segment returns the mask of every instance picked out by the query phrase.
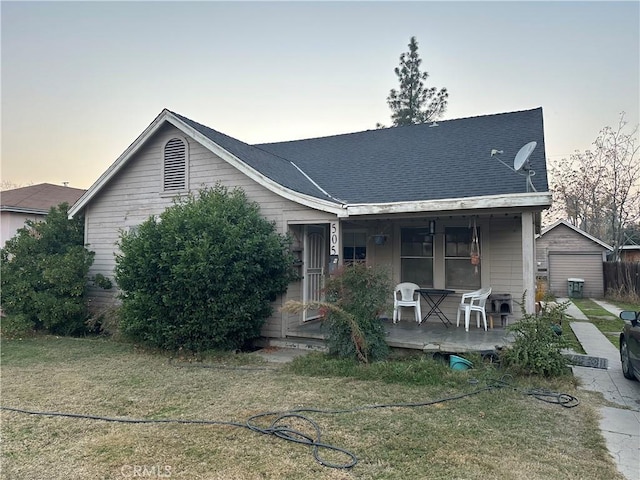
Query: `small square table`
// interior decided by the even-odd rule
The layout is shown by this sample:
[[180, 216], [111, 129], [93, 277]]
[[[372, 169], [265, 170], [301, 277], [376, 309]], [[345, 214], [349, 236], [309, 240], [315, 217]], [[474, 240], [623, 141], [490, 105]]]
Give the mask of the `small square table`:
[[417, 290], [420, 294], [422, 298], [424, 298], [430, 309], [420, 322], [427, 320], [432, 315], [436, 315], [447, 328], [452, 323], [440, 308], [439, 306], [445, 299], [448, 296], [455, 293], [455, 290], [428, 288], [421, 288]]

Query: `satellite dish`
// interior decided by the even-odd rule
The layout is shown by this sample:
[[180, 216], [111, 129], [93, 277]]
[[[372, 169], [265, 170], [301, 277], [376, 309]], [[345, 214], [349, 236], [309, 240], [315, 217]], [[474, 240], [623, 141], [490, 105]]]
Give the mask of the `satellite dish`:
[[[532, 153], [537, 146], [537, 142], [533, 141], [521, 147], [514, 158], [513, 167], [496, 157], [499, 162], [509, 169], [521, 175], [526, 176], [526, 191], [528, 192], [532, 191], [537, 193], [537, 191], [532, 182], [532, 177], [535, 176], [535, 171], [532, 170], [528, 161]], [[502, 154], [503, 150], [491, 149], [491, 158], [495, 155]]]
[[537, 147], [537, 142], [533, 141], [523, 146], [517, 153], [514, 159], [513, 166], [514, 171], [526, 170], [525, 171], [529, 170], [529, 165], [528, 160], [533, 151]]

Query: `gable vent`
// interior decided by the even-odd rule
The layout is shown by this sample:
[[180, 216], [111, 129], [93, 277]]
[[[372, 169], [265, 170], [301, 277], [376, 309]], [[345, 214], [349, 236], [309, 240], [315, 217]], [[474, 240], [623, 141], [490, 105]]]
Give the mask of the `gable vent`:
[[186, 190], [187, 182], [187, 150], [186, 143], [182, 140], [178, 138], [173, 138], [166, 143], [164, 151], [164, 183], [163, 185], [164, 191], [175, 191]]

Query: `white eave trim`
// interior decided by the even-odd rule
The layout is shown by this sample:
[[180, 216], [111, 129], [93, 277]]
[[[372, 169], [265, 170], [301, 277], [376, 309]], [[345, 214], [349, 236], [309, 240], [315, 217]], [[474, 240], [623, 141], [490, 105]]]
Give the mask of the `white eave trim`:
[[109, 181], [162, 125], [167, 122], [195, 140], [255, 181], [278, 195], [297, 203], [308, 207], [335, 214], [339, 217], [347, 215], [342, 205], [320, 199], [293, 191], [275, 182], [249, 166], [205, 136], [176, 117], [165, 108], [156, 118], [97, 180], [73, 206], [69, 211], [69, 218], [73, 217], [85, 207], [89, 202]]
[[551, 206], [551, 192], [536, 192], [534, 193], [526, 193], [486, 196], [470, 197], [452, 199], [430, 200], [376, 204], [352, 204], [346, 206], [347, 216], [381, 214], [430, 212], [485, 209], [500, 208], [536, 208], [543, 209]]
[[171, 113], [165, 108], [154, 120], [134, 141], [108, 168], [91, 186], [78, 200], [71, 208], [68, 213], [69, 218], [73, 217], [84, 208], [87, 204], [109, 181], [143, 145], [160, 127], [166, 118]]
[[46, 215], [48, 214], [49, 210], [34, 208], [23, 207], [13, 206], [0, 206], [0, 212], [6, 212], [22, 214]]
[[[344, 216], [344, 210], [342, 206], [332, 202], [324, 200], [294, 191], [276, 182], [254, 169], [207, 137], [175, 117], [171, 114], [166, 120], [184, 133], [200, 143], [213, 153], [227, 162], [250, 178], [271, 191], [284, 198], [305, 206], [337, 215], [338, 216]], [[326, 193], [318, 187], [319, 191]]]
[[426, 200], [369, 204], [339, 204], [297, 192], [285, 187], [260, 173], [195, 129], [173, 115], [169, 110], [165, 109], [154, 120], [97, 180], [69, 210], [69, 218], [75, 217], [93, 198], [145, 143], [166, 121], [239, 170], [253, 180], [279, 196], [304, 206], [336, 215], [341, 218], [358, 215], [364, 215], [450, 211], [501, 208], [536, 208], [543, 209], [551, 206], [551, 193], [541, 192], [435, 200]]
[[607, 249], [612, 252], [614, 248], [601, 240], [591, 235], [585, 231], [573, 225], [564, 219], [560, 219], [555, 222], [550, 226], [542, 230], [539, 236], [541, 237], [558, 226], [559, 225], [563, 225], [571, 229], [577, 233], [583, 236]]

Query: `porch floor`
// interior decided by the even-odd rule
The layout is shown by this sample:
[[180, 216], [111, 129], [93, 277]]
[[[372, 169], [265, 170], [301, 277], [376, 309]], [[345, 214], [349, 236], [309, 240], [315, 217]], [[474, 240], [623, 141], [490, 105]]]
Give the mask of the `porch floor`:
[[[437, 319], [425, 321], [421, 324], [405, 319], [395, 324], [389, 319], [382, 319], [389, 346], [394, 348], [415, 349], [427, 352], [461, 353], [466, 352], [489, 352], [506, 346], [514, 341], [514, 335], [499, 324], [492, 329], [477, 328], [473, 318], [468, 332], [465, 331], [463, 324], [459, 327], [455, 327], [455, 319], [453, 324], [447, 327]], [[290, 328], [288, 334], [288, 338], [325, 340], [321, 321], [316, 320]]]

